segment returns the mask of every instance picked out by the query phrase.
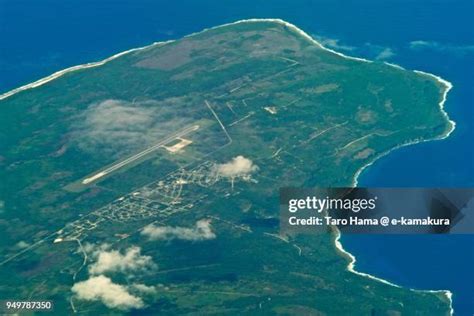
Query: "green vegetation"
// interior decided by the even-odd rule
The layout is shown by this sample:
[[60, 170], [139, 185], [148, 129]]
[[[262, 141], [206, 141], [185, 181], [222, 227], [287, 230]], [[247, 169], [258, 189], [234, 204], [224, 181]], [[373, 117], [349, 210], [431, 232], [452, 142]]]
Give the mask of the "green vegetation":
[[[279, 236], [278, 224], [278, 188], [292, 186], [351, 186], [357, 171], [384, 153], [409, 142], [432, 139], [445, 135], [452, 127], [438, 106], [446, 87], [431, 77], [379, 63], [344, 58], [321, 48], [288, 26], [274, 22], [250, 22], [229, 25], [209, 30], [167, 44], [158, 44], [124, 55], [98, 67], [71, 72], [39, 87], [20, 92], [0, 102], [0, 298], [54, 299], [56, 312], [72, 313], [73, 308], [88, 314], [125, 314], [126, 309], [107, 308], [101, 302], [82, 299], [70, 291], [74, 285], [89, 278], [90, 267], [97, 259], [89, 248], [105, 244], [119, 252], [137, 246], [159, 266], [154, 270], [137, 272], [109, 271], [107, 277], [131, 290], [134, 284], [153, 286], [154, 295], [134, 293], [144, 302], [139, 313], [154, 315], [196, 314], [335, 315], [449, 315], [449, 301], [443, 293], [417, 292], [392, 286], [347, 271], [348, 259], [334, 247], [334, 234]], [[153, 222], [155, 226], [192, 227], [201, 219], [209, 219], [215, 236], [191, 240], [195, 230], [176, 230], [189, 236], [152, 240], [140, 230]], [[171, 139], [158, 148], [88, 184], [83, 181], [158, 144], [164, 139], [192, 125], [200, 125], [197, 130]], [[243, 168], [233, 174], [229, 167]], [[90, 254], [83, 267], [84, 253]]]

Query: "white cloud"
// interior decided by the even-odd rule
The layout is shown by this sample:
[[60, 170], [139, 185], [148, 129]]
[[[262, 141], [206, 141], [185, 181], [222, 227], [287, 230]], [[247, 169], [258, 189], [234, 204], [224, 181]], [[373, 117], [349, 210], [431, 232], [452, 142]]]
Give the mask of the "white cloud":
[[131, 102], [123, 100], [108, 99], [101, 102], [93, 103], [78, 117], [76, 122], [73, 126], [71, 141], [84, 151], [94, 153], [98, 152], [118, 157], [153, 145], [170, 133], [192, 122], [189, 114], [181, 113], [182, 109], [179, 105], [186, 101], [181, 98], [169, 98], [159, 102], [154, 100]]
[[169, 240], [176, 239], [192, 241], [196, 241], [214, 239], [216, 236], [212, 229], [210, 224], [210, 220], [203, 219], [196, 222], [195, 226], [191, 228], [185, 227], [162, 226], [158, 226], [151, 224], [147, 226], [142, 230], [141, 234], [148, 237], [149, 240]]
[[321, 36], [313, 36], [319, 43], [325, 47], [333, 49], [337, 51], [352, 51], [356, 49], [356, 47], [347, 45], [341, 44], [339, 39], [330, 38]]
[[375, 44], [369, 42], [365, 42], [359, 49], [358, 47], [358, 52], [363, 56], [368, 56], [366, 57], [370, 59], [381, 60], [386, 60], [394, 57], [396, 54], [395, 50], [389, 47], [383, 45]]
[[439, 47], [440, 44], [436, 42], [430, 41], [416, 40], [418, 41], [411, 41], [409, 44], [410, 48], [413, 49], [422, 49], [431, 47], [431, 48], [435, 47]]
[[379, 52], [376, 56], [375, 59], [380, 60], [384, 60], [392, 58], [395, 54], [393, 50], [390, 48], [385, 48]]
[[384, 60], [392, 58], [396, 55], [394, 50], [388, 47], [383, 46], [374, 44], [368, 42], [364, 43], [362, 47], [351, 46], [342, 44], [339, 39], [330, 38], [326, 37], [318, 36], [314, 36], [317, 40], [320, 43], [325, 47], [333, 49], [337, 51], [342, 51], [355, 52], [364, 55], [366, 54], [377, 60]]
[[155, 287], [146, 285], [144, 284], [136, 283], [132, 285], [133, 289], [134, 289], [137, 291], [142, 293], [151, 295], [152, 294], [156, 294], [157, 291]]
[[439, 42], [433, 41], [416, 40], [409, 43], [409, 48], [413, 50], [431, 50], [443, 52], [456, 53], [474, 53], [474, 45], [462, 45], [444, 44]]
[[116, 308], [126, 310], [133, 308], [141, 308], [145, 306], [141, 298], [133, 295], [128, 292], [127, 288], [121, 285], [113, 283], [111, 279], [102, 275], [92, 277], [87, 280], [73, 284], [72, 291], [78, 299], [89, 301], [102, 301], [108, 308]]
[[141, 255], [141, 250], [139, 247], [133, 246], [125, 250], [123, 254], [116, 250], [109, 250], [109, 245], [103, 245], [101, 246], [90, 249], [90, 245], [85, 248], [91, 252], [91, 257], [96, 261], [89, 266], [89, 273], [93, 275], [101, 274], [109, 272], [131, 272], [139, 270], [153, 269], [157, 267], [153, 262], [150, 256]]
[[29, 247], [30, 245], [30, 244], [24, 241], [20, 241], [14, 246], [19, 249], [23, 249]]
[[258, 170], [258, 166], [254, 165], [251, 160], [240, 155], [239, 156], [232, 158], [232, 160], [226, 163], [220, 164], [216, 164], [215, 171], [221, 176], [230, 178], [234, 178], [240, 176], [245, 176], [249, 174]]
[[352, 46], [341, 44], [341, 41], [338, 39], [320, 36], [312, 36], [320, 43], [325, 47], [333, 49], [337, 51], [343, 51], [352, 52], [357, 55], [366, 56], [369, 58], [379, 60], [385, 60], [395, 57], [396, 53], [392, 48], [368, 42], [364, 43], [359, 46]]

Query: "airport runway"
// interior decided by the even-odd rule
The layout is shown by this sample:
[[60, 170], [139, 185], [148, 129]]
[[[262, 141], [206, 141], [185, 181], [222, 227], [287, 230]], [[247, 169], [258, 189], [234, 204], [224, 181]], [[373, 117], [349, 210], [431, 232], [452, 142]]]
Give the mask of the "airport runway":
[[111, 166], [104, 170], [97, 173], [92, 176], [87, 178], [82, 181], [82, 184], [89, 184], [96, 181], [101, 178], [129, 164], [158, 149], [177, 138], [182, 137], [190, 133], [199, 129], [200, 125], [192, 125], [185, 128], [167, 137], [155, 145], [144, 150]]

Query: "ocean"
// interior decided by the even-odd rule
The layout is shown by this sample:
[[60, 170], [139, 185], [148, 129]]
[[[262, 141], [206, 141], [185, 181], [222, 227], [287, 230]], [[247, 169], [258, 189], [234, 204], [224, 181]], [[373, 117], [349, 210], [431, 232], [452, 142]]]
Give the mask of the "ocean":
[[[474, 0], [363, 0], [359, 1], [337, 0], [304, 1], [300, 0], [175, 1], [169, 0], [105, 0], [100, 2], [92, 0], [17, 0], [0, 0], [0, 92], [4, 92], [73, 65], [99, 60], [124, 50], [182, 36], [205, 28], [246, 18], [281, 18], [290, 22], [342, 53], [371, 59], [380, 58], [407, 68], [434, 73], [453, 83], [454, 87], [449, 94], [445, 107], [450, 116], [457, 124], [456, 129], [448, 139], [398, 149], [365, 170], [359, 179], [359, 186], [414, 187], [474, 187], [474, 37]], [[420, 289], [448, 289], [453, 292], [455, 315], [474, 315], [474, 236], [361, 236], [347, 235], [342, 237], [343, 246], [357, 257], [356, 269], [404, 286]]]

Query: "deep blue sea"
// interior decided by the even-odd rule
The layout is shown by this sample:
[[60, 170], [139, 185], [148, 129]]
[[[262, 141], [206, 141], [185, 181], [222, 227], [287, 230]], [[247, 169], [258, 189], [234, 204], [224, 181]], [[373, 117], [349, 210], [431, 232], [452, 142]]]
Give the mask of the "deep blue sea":
[[[435, 73], [452, 82], [454, 86], [448, 97], [446, 109], [458, 125], [455, 131], [448, 140], [426, 143], [400, 149], [381, 159], [363, 173], [359, 182], [359, 186], [381, 186], [474, 187], [474, 0], [323, 0], [315, 1], [285, 0], [189, 1], [131, 0], [0, 0], [0, 91], [5, 91], [40, 78], [65, 67], [101, 59], [121, 51], [163, 40], [172, 39], [209, 27], [246, 18], [281, 18], [293, 23], [344, 53], [369, 58], [382, 58], [409, 68]], [[398, 284], [420, 289], [450, 289], [454, 294], [455, 315], [474, 315], [474, 236], [343, 236], [343, 245], [357, 257], [357, 269], [382, 277]]]

